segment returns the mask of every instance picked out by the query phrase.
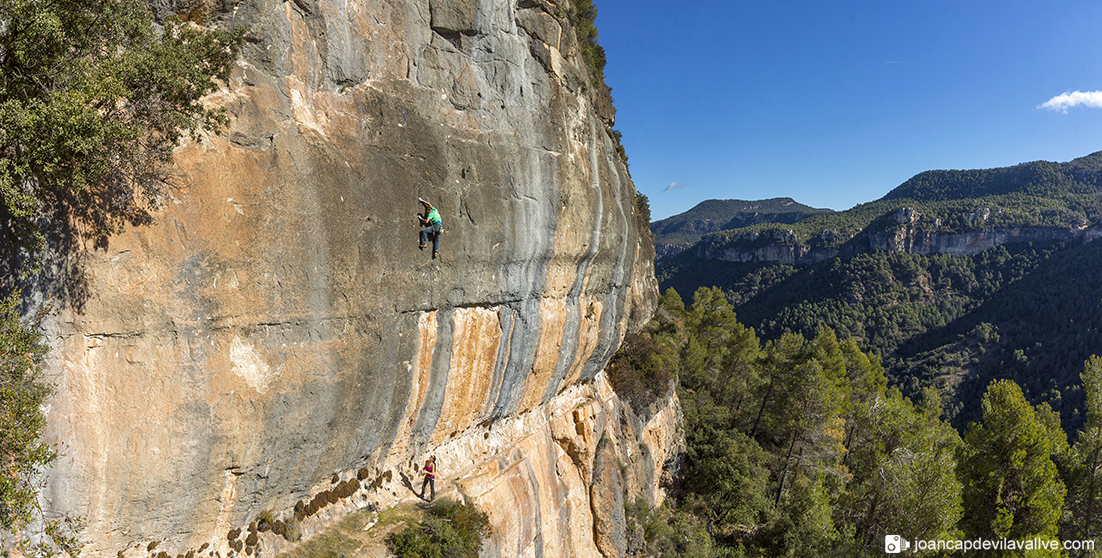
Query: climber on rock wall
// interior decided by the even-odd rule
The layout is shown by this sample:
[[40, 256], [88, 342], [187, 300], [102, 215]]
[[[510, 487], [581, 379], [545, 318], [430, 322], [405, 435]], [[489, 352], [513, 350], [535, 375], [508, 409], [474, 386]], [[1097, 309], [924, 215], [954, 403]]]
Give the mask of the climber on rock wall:
[[424, 213], [417, 215], [421, 227], [419, 248], [422, 250], [426, 247], [429, 235], [432, 235], [433, 247], [432, 259], [439, 258], [439, 237], [443, 230], [441, 218], [436, 208], [427, 200], [419, 197], [418, 200], [424, 207]]

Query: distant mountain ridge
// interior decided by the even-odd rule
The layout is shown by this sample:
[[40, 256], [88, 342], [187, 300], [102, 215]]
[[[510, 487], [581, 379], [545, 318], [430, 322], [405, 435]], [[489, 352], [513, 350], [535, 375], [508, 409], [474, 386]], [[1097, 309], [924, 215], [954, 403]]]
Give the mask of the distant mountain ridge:
[[706, 233], [694, 248], [698, 257], [731, 261], [750, 261], [749, 252], [760, 252], [764, 246], [796, 247], [783, 253], [794, 252], [796, 260], [790, 263], [810, 263], [838, 255], [846, 255], [880, 249], [907, 250], [909, 246], [925, 246], [925, 253], [938, 253], [938, 246], [954, 246], [953, 236], [994, 233], [995, 241], [980, 244], [982, 249], [1007, 242], [1024, 241], [1055, 235], [1079, 236], [1102, 217], [1102, 151], [1065, 163], [1033, 162], [997, 169], [934, 171], [920, 173], [879, 199], [839, 212], [815, 214], [782, 228], [770, 222]]
[[792, 224], [811, 215], [834, 212], [829, 209], [817, 209], [797, 202], [791, 198], [782, 197], [760, 200], [742, 200], [738, 199], [718, 200], [705, 200], [687, 211], [671, 217], [651, 223], [650, 228], [655, 237], [656, 260], [659, 261], [675, 255], [699, 241], [704, 234], [763, 223]]
[[812, 215], [791, 224], [763, 223], [707, 233], [691, 248], [655, 265], [662, 290], [672, 286], [688, 301], [699, 286], [723, 288], [741, 320], [768, 340], [788, 330], [811, 336], [824, 325], [882, 357], [894, 383], [915, 396], [926, 386], [937, 385], [958, 427], [974, 419], [979, 397], [992, 377], [1012, 377], [1034, 402], [1047, 401], [1060, 412], [1066, 427], [1075, 427], [1081, 419], [1082, 395], [1077, 385], [1083, 361], [1092, 354], [1102, 354], [1102, 314], [1098, 314], [1102, 280], [1096, 272], [1102, 259], [1102, 207], [1102, 151], [1064, 163], [1039, 161], [995, 169], [927, 171], [916, 175], [881, 198], [845, 211]]
[[1046, 197], [1061, 197], [1071, 195], [1098, 195], [1102, 186], [1102, 150], [1066, 163], [1036, 161], [1003, 168], [972, 170], [935, 170], [923, 172], [911, 178], [884, 196], [881, 200], [893, 200], [906, 199], [932, 201], [946, 201], [1012, 194], [1021, 194]]

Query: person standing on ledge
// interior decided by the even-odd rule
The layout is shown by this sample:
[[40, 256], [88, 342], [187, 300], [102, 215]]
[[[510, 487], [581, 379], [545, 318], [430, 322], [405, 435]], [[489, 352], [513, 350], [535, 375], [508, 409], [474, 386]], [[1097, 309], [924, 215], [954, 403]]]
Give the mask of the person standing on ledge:
[[436, 208], [427, 200], [419, 197], [418, 200], [424, 207], [424, 214], [419, 214], [418, 217], [421, 227], [419, 248], [422, 250], [427, 246], [428, 235], [432, 235], [433, 247], [432, 259], [439, 258], [439, 238], [442, 231], [442, 222], [439, 214]]
[[429, 501], [435, 500], [435, 488], [434, 484], [436, 459], [433, 454], [425, 463], [423, 470], [425, 474], [421, 489], [420, 498], [424, 500], [425, 486], [429, 486], [431, 493]]

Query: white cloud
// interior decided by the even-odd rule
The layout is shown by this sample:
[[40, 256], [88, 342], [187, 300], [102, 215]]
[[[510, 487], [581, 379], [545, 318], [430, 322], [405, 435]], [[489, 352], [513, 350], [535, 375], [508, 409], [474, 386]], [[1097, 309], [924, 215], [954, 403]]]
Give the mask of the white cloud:
[[663, 189], [662, 192], [665, 192], [676, 189], [685, 188], [691, 186], [691, 183], [671, 182], [668, 186]]
[[1081, 105], [1094, 108], [1102, 108], [1102, 91], [1098, 91], [1082, 92], [1077, 90], [1072, 92], [1066, 92], [1050, 99], [1037, 107], [1058, 111], [1066, 113], [1068, 108], [1070, 108]]

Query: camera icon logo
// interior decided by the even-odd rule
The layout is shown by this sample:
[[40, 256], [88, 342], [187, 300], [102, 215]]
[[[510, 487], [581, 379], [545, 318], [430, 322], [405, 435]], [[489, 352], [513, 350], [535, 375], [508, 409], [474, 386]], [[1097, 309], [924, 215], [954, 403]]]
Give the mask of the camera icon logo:
[[885, 535], [885, 552], [889, 554], [895, 554], [900, 553], [910, 548], [910, 543], [898, 535]]

